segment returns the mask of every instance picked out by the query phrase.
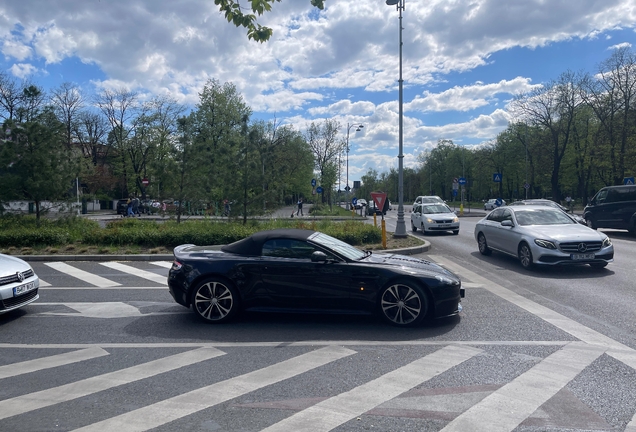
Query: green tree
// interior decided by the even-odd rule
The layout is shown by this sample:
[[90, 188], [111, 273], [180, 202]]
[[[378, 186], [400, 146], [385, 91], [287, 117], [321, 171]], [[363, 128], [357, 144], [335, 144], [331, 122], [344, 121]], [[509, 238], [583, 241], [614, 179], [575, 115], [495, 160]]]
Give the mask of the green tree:
[[[281, 0], [249, 0], [251, 13], [245, 13], [238, 0], [214, 0], [215, 3], [224, 14], [227, 21], [232, 23], [236, 26], [246, 28], [248, 39], [252, 39], [261, 43], [269, 40], [273, 32], [271, 28], [261, 26], [257, 21], [257, 15], [260, 16], [267, 12], [271, 11], [272, 5], [277, 2], [281, 2]], [[324, 0], [311, 0], [311, 5], [319, 9], [324, 9]]]

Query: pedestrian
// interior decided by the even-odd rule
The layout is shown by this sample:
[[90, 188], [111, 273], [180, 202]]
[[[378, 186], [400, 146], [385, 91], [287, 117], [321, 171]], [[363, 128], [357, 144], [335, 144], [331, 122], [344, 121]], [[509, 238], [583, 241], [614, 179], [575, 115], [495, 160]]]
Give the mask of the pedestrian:
[[224, 216], [228, 216], [229, 217], [231, 209], [230, 204], [230, 202], [226, 199], [223, 201], [224, 205]]
[[140, 216], [139, 208], [140, 204], [140, 200], [136, 197], [134, 197], [132, 201], [132, 208], [133, 216]]
[[303, 203], [302, 198], [299, 198], [298, 203], [297, 201], [297, 206], [298, 208], [296, 213], [297, 217], [300, 213], [301, 216], [304, 216], [303, 211]]
[[130, 217], [134, 216], [132, 205], [132, 199], [129, 197], [127, 201], [127, 216]]
[[568, 211], [572, 212], [572, 198], [568, 195], [565, 199], [567, 205]]

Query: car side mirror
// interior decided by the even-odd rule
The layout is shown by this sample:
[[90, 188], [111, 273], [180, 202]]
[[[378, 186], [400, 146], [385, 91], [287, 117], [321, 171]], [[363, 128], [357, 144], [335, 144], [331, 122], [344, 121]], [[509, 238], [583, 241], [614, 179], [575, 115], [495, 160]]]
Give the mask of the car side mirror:
[[513, 222], [510, 220], [505, 220], [501, 222], [501, 226], [512, 227], [514, 226]]
[[311, 261], [314, 262], [326, 262], [328, 258], [327, 259], [327, 255], [323, 252], [319, 251], [314, 251], [311, 256]]

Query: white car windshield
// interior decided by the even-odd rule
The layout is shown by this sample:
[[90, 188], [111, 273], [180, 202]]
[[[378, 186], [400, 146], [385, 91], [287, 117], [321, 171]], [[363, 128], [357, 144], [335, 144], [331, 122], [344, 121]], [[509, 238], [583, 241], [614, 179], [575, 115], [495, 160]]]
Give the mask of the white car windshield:
[[315, 243], [331, 250], [347, 258], [354, 260], [359, 260], [367, 256], [364, 252], [340, 240], [325, 234], [317, 232], [309, 237], [309, 240]]
[[549, 208], [543, 209], [520, 209], [515, 212], [515, 214], [517, 221], [521, 226], [538, 225], [549, 225], [572, 224], [577, 224], [572, 219], [562, 212], [558, 210], [554, 210]]
[[425, 214], [432, 214], [451, 213], [451, 212], [450, 208], [443, 204], [431, 204], [427, 205], [424, 205], [422, 209], [422, 213]]

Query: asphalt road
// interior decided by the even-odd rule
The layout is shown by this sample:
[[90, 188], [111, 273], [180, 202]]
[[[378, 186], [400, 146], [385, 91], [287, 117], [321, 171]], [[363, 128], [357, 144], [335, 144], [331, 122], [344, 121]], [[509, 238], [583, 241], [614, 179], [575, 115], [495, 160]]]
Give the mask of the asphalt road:
[[[40, 300], [15, 313], [0, 316], [0, 431], [78, 430], [237, 431], [630, 431], [636, 431], [636, 339], [634, 330], [636, 298], [633, 291], [636, 270], [632, 267], [635, 239], [619, 232], [609, 232], [616, 249], [616, 261], [601, 271], [585, 267], [525, 271], [515, 259], [495, 254], [486, 258], [478, 254], [472, 231], [477, 217], [462, 217], [459, 236], [440, 234], [425, 236], [433, 247], [419, 257], [436, 261], [459, 274], [467, 291], [460, 316], [433, 321], [412, 329], [396, 329], [372, 317], [311, 315], [243, 314], [234, 322], [218, 326], [199, 323], [192, 312], [174, 303], [164, 284], [170, 262], [33, 262], [33, 266], [43, 282]], [[396, 210], [386, 215], [389, 228], [396, 221]]]

